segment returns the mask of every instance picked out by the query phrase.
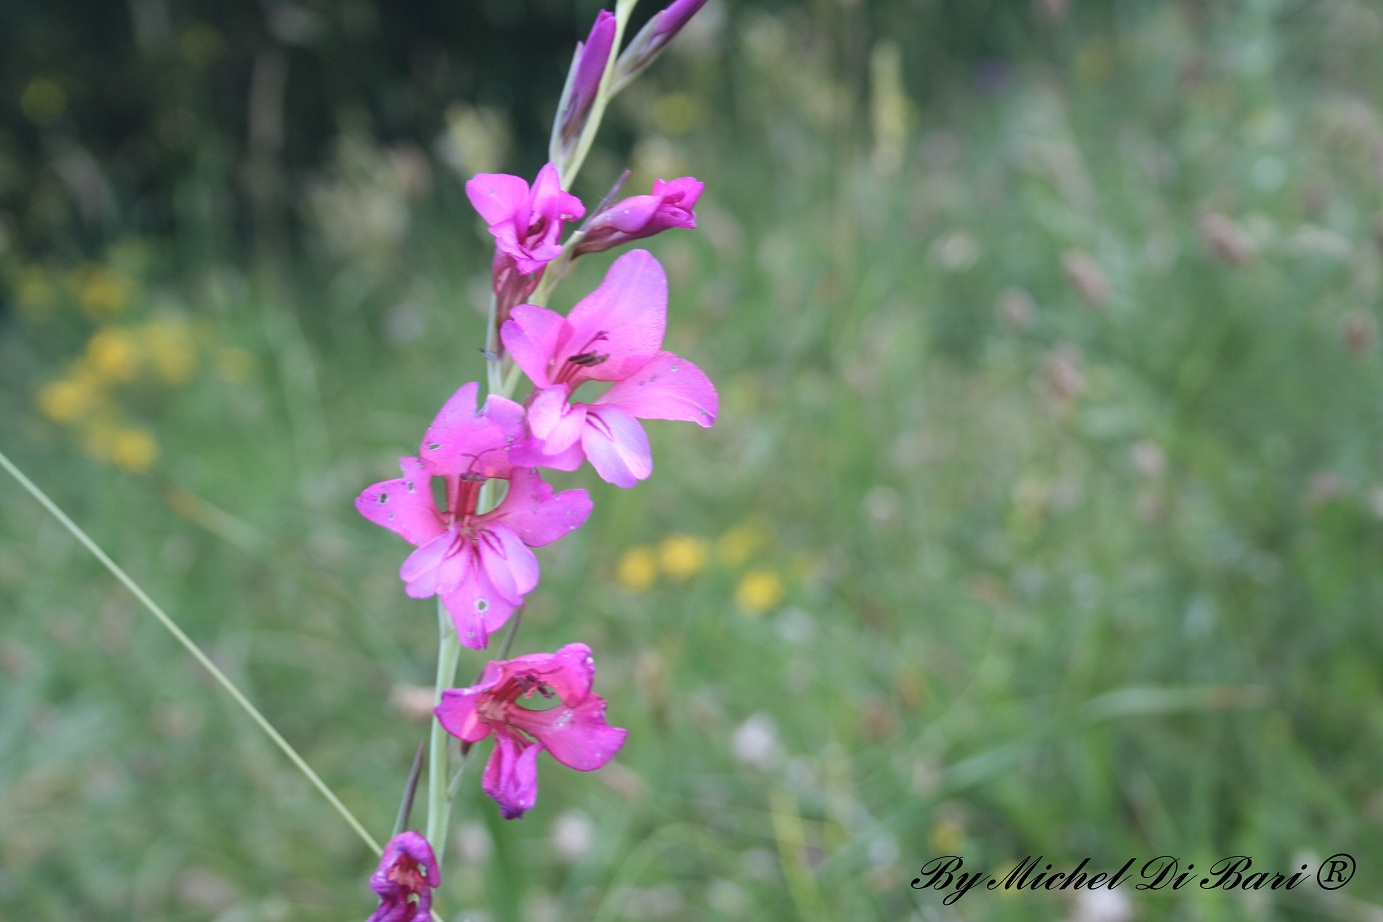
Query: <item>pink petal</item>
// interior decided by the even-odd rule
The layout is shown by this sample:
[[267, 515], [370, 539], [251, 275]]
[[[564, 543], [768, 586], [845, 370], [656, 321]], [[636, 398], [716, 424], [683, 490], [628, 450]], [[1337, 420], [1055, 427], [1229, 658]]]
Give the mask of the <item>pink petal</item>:
[[505, 819], [519, 818], [536, 803], [537, 779], [536, 759], [543, 746], [539, 744], [522, 744], [503, 734], [496, 734], [496, 748], [488, 761], [482, 780], [482, 790], [497, 802]]
[[553, 223], [551, 232], [544, 234], [540, 240], [545, 241], [526, 246], [520, 245], [507, 245], [504, 237], [499, 238], [499, 247], [507, 252], [514, 258], [516, 267], [520, 273], [527, 274], [535, 273], [561, 254], [561, 245], [555, 242], [555, 238], [560, 231], [560, 227]]
[[602, 767], [620, 750], [627, 735], [626, 730], [609, 726], [605, 718], [606, 702], [600, 696], [592, 695], [575, 707], [561, 706], [543, 711], [533, 711], [516, 707], [510, 709], [510, 723], [529, 733], [561, 763], [576, 770], [589, 771]]
[[634, 249], [615, 260], [599, 287], [575, 306], [567, 318], [572, 330], [562, 344], [561, 361], [590, 351], [609, 356], [602, 363], [580, 369], [572, 379], [573, 384], [588, 380], [617, 381], [636, 371], [660, 350], [666, 326], [667, 289], [666, 273], [648, 251]]
[[506, 174], [478, 174], [466, 183], [466, 192], [472, 204], [489, 226], [512, 219], [517, 212], [528, 207], [529, 184], [519, 177]]
[[580, 704], [590, 693], [594, 679], [595, 665], [591, 650], [586, 644], [577, 642], [565, 645], [552, 654], [544, 681], [551, 687], [563, 704], [570, 707]]
[[556, 165], [547, 162], [540, 170], [534, 182], [531, 199], [533, 213], [549, 219], [549, 228], [552, 232], [551, 236], [555, 238], [560, 229], [560, 222], [578, 219], [585, 215], [584, 207], [578, 198], [560, 188], [560, 178]]
[[515, 445], [510, 454], [511, 460], [517, 468], [547, 468], [564, 471], [576, 471], [585, 460], [584, 450], [578, 441], [562, 452], [549, 454], [544, 451], [541, 439], [531, 438]]
[[661, 198], [653, 195], [639, 195], [625, 198], [612, 206], [592, 222], [590, 226], [608, 225], [626, 234], [633, 234], [643, 230], [655, 216], [662, 202]]
[[450, 586], [462, 582], [469, 563], [469, 553], [452, 553], [458, 536], [449, 528], [410, 554], [401, 567], [400, 576], [405, 581], [407, 594], [413, 598], [426, 598], [438, 593], [440, 585], [444, 579]]
[[552, 385], [549, 375], [552, 360], [556, 357], [566, 322], [558, 313], [536, 305], [518, 305], [513, 308], [510, 317], [501, 327], [501, 339], [505, 348], [536, 387], [545, 388]]
[[651, 452], [646, 433], [633, 417], [618, 407], [608, 405], [588, 406], [587, 422], [582, 434], [582, 446], [588, 459], [600, 477], [609, 483], [626, 488], [634, 486], [637, 481], [648, 478], [652, 470]]
[[528, 414], [529, 425], [534, 438], [541, 441], [543, 454], [559, 455], [581, 438], [587, 412], [585, 404], [572, 404], [568, 402], [568, 390], [565, 384], [541, 390], [530, 403]]
[[479, 686], [473, 688], [461, 689], [448, 689], [443, 692], [441, 701], [434, 711], [439, 721], [447, 732], [466, 742], [478, 742], [491, 732], [490, 726], [479, 718], [477, 708], [483, 694]]
[[705, 427], [712, 426], [718, 411], [718, 395], [711, 381], [697, 366], [669, 352], [661, 352], [635, 374], [613, 385], [609, 390], [594, 401], [592, 405], [620, 407], [636, 418], [694, 421]]
[[480, 567], [499, 598], [516, 605], [521, 603], [524, 595], [536, 586], [539, 578], [539, 565], [533, 553], [506, 524], [490, 524], [477, 537]]
[[503, 521], [528, 547], [541, 547], [582, 526], [591, 511], [592, 503], [585, 490], [570, 490], [554, 496], [553, 488], [542, 479], [534, 469], [516, 469], [510, 483], [508, 495], [492, 514]]
[[451, 616], [461, 642], [469, 648], [478, 650], [487, 648], [489, 636], [504, 625], [521, 600], [513, 601], [505, 599], [493, 585], [482, 568], [474, 566], [456, 591], [442, 596], [443, 605]]
[[458, 389], [442, 408], [425, 434], [420, 447], [420, 455], [435, 473], [459, 474], [471, 473], [486, 477], [507, 477], [512, 466], [508, 458], [509, 447], [523, 434], [523, 408], [512, 401], [497, 395], [490, 395], [481, 409], [477, 412], [476, 401], [479, 385], [473, 381]]
[[355, 501], [356, 509], [369, 521], [394, 531], [416, 546], [423, 545], [445, 530], [430, 488], [431, 476], [418, 458], [400, 458], [400, 465], [405, 477], [375, 484], [363, 491]]
[[695, 216], [692, 211], [704, 188], [704, 184], [693, 177], [682, 177], [671, 181], [655, 180], [652, 186], [652, 194], [660, 197], [665, 204], [665, 212], [670, 218], [675, 217], [688, 223], [674, 225], [689, 228], [696, 228]]

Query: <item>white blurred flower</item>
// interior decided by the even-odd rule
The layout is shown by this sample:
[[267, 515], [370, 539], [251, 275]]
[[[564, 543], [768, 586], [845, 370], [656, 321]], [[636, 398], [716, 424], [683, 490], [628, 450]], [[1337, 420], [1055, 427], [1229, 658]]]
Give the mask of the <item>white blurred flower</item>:
[[746, 766], [766, 770], [772, 767], [781, 760], [783, 753], [778, 739], [776, 724], [772, 717], [761, 712], [750, 716], [736, 729], [732, 738], [732, 751], [736, 759]]
[[567, 810], [557, 816], [551, 825], [551, 837], [553, 848], [561, 859], [570, 864], [575, 864], [589, 853], [595, 842], [595, 828], [591, 817], [582, 810]]
[[1129, 898], [1119, 890], [1082, 890], [1077, 893], [1073, 910], [1068, 922], [1129, 922], [1135, 917], [1134, 908]]

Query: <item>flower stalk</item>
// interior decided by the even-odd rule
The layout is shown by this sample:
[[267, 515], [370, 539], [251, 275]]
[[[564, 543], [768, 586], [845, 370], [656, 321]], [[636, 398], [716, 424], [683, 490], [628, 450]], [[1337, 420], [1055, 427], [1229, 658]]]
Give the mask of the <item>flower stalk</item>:
[[[451, 803], [448, 787], [449, 737], [438, 719], [433, 717], [429, 743], [428, 790], [428, 804], [426, 838], [431, 845], [439, 864], [444, 856]], [[434, 693], [434, 707], [440, 704], [444, 690], [454, 685], [460, 650], [460, 644], [456, 629], [440, 598], [438, 603], [439, 639], [438, 663]]]
[[[475, 382], [460, 387], [437, 414], [413, 457], [399, 459], [403, 477], [369, 486], [355, 502], [366, 519], [398, 533], [416, 547], [399, 570], [410, 597], [438, 597], [439, 647], [429, 748], [426, 838], [438, 864], [443, 860], [452, 805], [474, 745], [489, 737], [494, 741], [480, 784], [508, 819], [519, 818], [537, 802], [537, 757], [544, 751], [566, 767], [589, 772], [605, 765], [623, 746], [627, 732], [605, 722], [606, 701], [592, 691], [596, 663], [588, 646], [570, 642], [553, 653], [532, 653], [509, 658], [526, 595], [538, 584], [539, 564], [533, 552], [583, 525], [592, 505], [585, 489], [555, 493], [538, 470], [573, 471], [588, 461], [605, 481], [628, 489], [651, 474], [653, 457], [640, 419], [686, 420], [710, 427], [719, 408], [715, 387], [696, 365], [662, 349], [667, 307], [667, 274], [649, 252], [634, 249], [613, 261], [602, 284], [564, 316], [545, 307], [574, 260], [675, 228], [696, 228], [693, 209], [703, 186], [693, 177], [654, 182], [651, 193], [615, 200], [627, 171], [589, 217], [581, 201], [567, 191], [585, 161], [610, 99], [664, 47], [705, 0], [674, 0], [621, 56], [620, 45], [636, 0], [617, 0], [614, 13], [602, 12], [572, 60], [550, 143], [550, 160], [531, 182], [508, 174], [478, 174], [466, 183], [466, 193], [495, 240], [485, 338], [485, 397]], [[421, 909], [420, 871], [430, 872], [411, 839], [388, 870]], [[462, 646], [482, 651], [503, 627], [499, 656], [483, 667], [470, 687], [453, 688]], [[577, 401], [575, 393], [587, 382], [610, 385], [605, 393]], [[511, 399], [525, 377], [533, 387], [521, 404]], [[564, 224], [584, 218], [586, 222], [559, 243]], [[440, 509], [432, 494], [434, 478], [442, 481]], [[458, 761], [452, 759], [451, 735], [460, 740]], [[550, 702], [548, 707], [527, 707], [537, 696]]]

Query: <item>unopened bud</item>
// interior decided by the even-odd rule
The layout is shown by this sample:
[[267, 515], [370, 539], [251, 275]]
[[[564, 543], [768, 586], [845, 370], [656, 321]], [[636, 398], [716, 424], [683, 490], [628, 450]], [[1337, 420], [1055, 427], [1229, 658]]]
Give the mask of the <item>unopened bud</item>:
[[653, 16], [629, 44], [616, 62], [613, 83], [614, 92], [621, 88], [649, 64], [677, 34], [694, 14], [705, 4], [708, 0], [676, 0], [667, 7]]
[[560, 167], [567, 162], [566, 157], [582, 134], [599, 93], [600, 86], [613, 48], [617, 25], [615, 16], [608, 11], [600, 11], [586, 41], [578, 44], [560, 100], [549, 145], [549, 160]]

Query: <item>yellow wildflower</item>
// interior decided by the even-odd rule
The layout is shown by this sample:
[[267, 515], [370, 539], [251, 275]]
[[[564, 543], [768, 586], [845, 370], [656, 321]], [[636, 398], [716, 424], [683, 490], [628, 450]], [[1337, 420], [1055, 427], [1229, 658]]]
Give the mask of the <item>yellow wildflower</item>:
[[38, 403], [43, 412], [52, 420], [62, 423], [70, 423], [82, 418], [89, 414], [101, 398], [99, 391], [92, 386], [89, 380], [82, 378], [74, 379], [68, 378], [48, 383], [38, 393]]
[[943, 854], [959, 854], [966, 840], [966, 832], [962, 823], [952, 817], [939, 821], [931, 832], [931, 844], [934, 849]]
[[174, 384], [185, 383], [192, 378], [196, 367], [196, 349], [188, 326], [184, 321], [176, 319], [164, 319], [150, 322], [143, 327], [143, 335], [145, 348], [157, 373], [165, 380]]
[[702, 538], [686, 535], [673, 535], [664, 540], [659, 547], [659, 558], [663, 572], [678, 580], [685, 579], [695, 574], [704, 568], [707, 556], [706, 541]]
[[85, 358], [86, 365], [98, 379], [108, 382], [124, 382], [133, 379], [138, 373], [140, 361], [140, 352], [136, 342], [126, 330], [109, 326], [96, 332], [88, 343]]
[[761, 614], [775, 607], [782, 601], [785, 591], [782, 581], [775, 571], [764, 569], [755, 569], [745, 574], [735, 592], [735, 602], [749, 614]]
[[83, 312], [93, 320], [107, 319], [121, 313], [128, 304], [131, 286], [130, 280], [100, 265], [88, 264], [74, 270], [72, 277]]
[[657, 575], [657, 560], [652, 550], [645, 546], [638, 546], [628, 549], [621, 558], [616, 571], [617, 580], [629, 590], [637, 592], [647, 590], [655, 583]]
[[113, 463], [126, 470], [135, 473], [146, 473], [158, 456], [158, 445], [153, 435], [147, 430], [137, 427], [129, 427], [115, 431], [109, 447], [110, 458]]
[[766, 531], [760, 522], [750, 519], [735, 526], [726, 532], [716, 542], [716, 552], [721, 561], [731, 567], [739, 566], [745, 562], [768, 541]]

